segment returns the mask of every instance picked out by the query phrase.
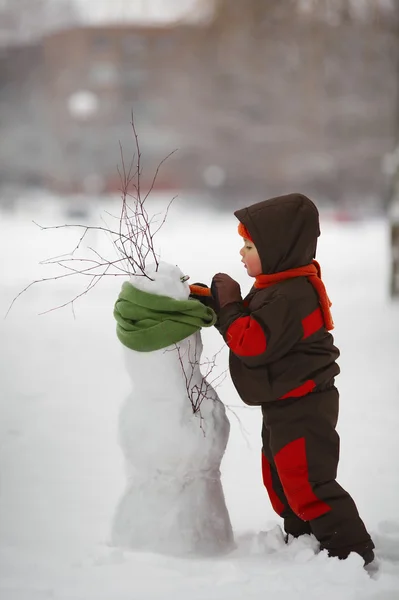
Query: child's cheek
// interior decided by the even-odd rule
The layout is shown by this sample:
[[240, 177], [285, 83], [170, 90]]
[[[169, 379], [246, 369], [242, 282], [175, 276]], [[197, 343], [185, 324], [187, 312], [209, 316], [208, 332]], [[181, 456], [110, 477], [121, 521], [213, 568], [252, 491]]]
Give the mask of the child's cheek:
[[248, 257], [247, 264], [248, 268], [248, 272], [249, 270], [253, 276], [257, 275], [261, 273], [261, 268], [260, 259], [256, 256], [251, 255], [253, 256]]

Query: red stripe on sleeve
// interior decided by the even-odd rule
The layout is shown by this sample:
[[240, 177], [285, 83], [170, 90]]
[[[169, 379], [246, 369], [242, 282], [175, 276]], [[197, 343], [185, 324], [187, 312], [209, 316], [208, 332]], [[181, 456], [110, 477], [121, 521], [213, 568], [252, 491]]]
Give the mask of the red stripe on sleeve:
[[316, 332], [324, 326], [324, 321], [321, 309], [319, 307], [302, 320], [303, 334], [303, 339], [307, 338]]
[[312, 391], [316, 386], [315, 382], [312, 380], [308, 380], [303, 384], [292, 390], [287, 393], [279, 398], [280, 399], [284, 399], [294, 397], [301, 397], [307, 395], [307, 394], [312, 392]]
[[266, 349], [267, 343], [265, 334], [260, 324], [249, 316], [245, 316], [237, 319], [231, 324], [226, 333], [226, 341], [230, 349], [236, 354], [240, 356], [255, 356], [263, 353]]

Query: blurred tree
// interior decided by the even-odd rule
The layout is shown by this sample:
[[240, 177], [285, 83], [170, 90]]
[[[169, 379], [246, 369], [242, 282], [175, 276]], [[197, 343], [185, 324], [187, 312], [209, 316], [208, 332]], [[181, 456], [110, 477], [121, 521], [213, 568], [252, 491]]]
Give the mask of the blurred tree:
[[213, 31], [215, 32], [244, 30], [253, 32], [266, 23], [275, 24], [275, 22], [297, 14], [307, 15], [332, 22], [343, 23], [361, 18], [377, 21], [384, 20], [389, 23], [393, 12], [397, 10], [398, 0], [245, 0], [199, 0], [199, 4], [207, 3], [211, 8]]
[[255, 0], [197, 0], [200, 5], [206, 5], [210, 15], [207, 25], [190, 34], [180, 59], [187, 75], [183, 94], [188, 98], [185, 116], [179, 98], [182, 90], [176, 92], [177, 120], [185, 120], [186, 138], [182, 143], [185, 148], [191, 139], [194, 161], [207, 173], [207, 165], [216, 166], [224, 172], [224, 189], [239, 196], [251, 189], [255, 195], [296, 186], [343, 203], [356, 194], [364, 204], [381, 192], [381, 156], [392, 146], [396, 80], [392, 77], [397, 44], [393, 29], [393, 11], [398, 9], [399, 0]]
[[15, 45], [19, 43], [24, 43], [31, 42], [39, 38], [48, 31], [61, 26], [70, 25], [77, 21], [77, 13], [72, 0], [0, 0], [0, 46]]

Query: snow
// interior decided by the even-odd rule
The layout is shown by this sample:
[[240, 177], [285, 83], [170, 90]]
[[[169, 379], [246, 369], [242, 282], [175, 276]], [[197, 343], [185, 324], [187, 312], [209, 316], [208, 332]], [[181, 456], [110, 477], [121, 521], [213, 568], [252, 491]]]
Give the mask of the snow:
[[99, 102], [97, 97], [94, 93], [85, 90], [81, 90], [71, 95], [68, 100], [68, 108], [71, 115], [77, 119], [81, 119], [84, 120], [92, 116], [97, 111]]
[[[82, 282], [73, 278], [34, 286], [16, 302], [8, 317], [1, 322], [0, 369], [0, 598], [7, 600], [153, 600], [157, 599], [232, 600], [239, 598], [277, 600], [397, 600], [399, 596], [399, 467], [399, 408], [399, 304], [388, 301], [389, 227], [386, 221], [339, 223], [323, 220], [319, 256], [328, 293], [332, 299], [336, 343], [341, 349], [339, 385], [341, 396], [339, 431], [341, 438], [341, 458], [338, 481], [351, 492], [376, 544], [381, 569], [371, 578], [362, 567], [360, 558], [353, 554], [346, 562], [328, 558], [324, 553], [315, 554], [314, 540], [309, 537], [284, 544], [262, 483], [260, 469], [260, 415], [258, 409], [242, 406], [228, 376], [216, 391], [226, 405], [232, 431], [221, 467], [223, 486], [237, 544], [235, 551], [220, 557], [180, 557], [114, 548], [109, 544], [112, 520], [125, 483], [123, 455], [118, 443], [118, 416], [123, 402], [132, 389], [111, 312], [122, 281], [111, 277], [75, 304], [75, 316], [67, 309], [37, 315], [71, 298], [82, 289]], [[226, 271], [239, 281], [244, 292], [250, 285], [238, 254], [240, 245], [234, 215], [210, 213], [190, 210], [178, 199], [158, 237], [162, 260], [177, 265], [195, 281], [209, 282], [214, 272]], [[71, 230], [41, 231], [31, 223], [58, 224], [66, 221], [60, 199], [27, 202], [13, 214], [3, 212], [0, 217], [1, 270], [2, 274], [0, 302], [3, 315], [16, 294], [33, 279], [51, 274], [54, 268], [40, 266], [38, 261], [71, 250], [80, 236]], [[220, 336], [214, 328], [203, 330], [204, 356], [211, 357], [223, 346]], [[219, 372], [227, 368], [227, 351], [218, 354]], [[94, 234], [89, 243], [104, 247], [107, 243]], [[100, 210], [110, 207], [93, 207], [93, 219]]]
[[189, 284], [184, 273], [180, 270], [178, 266], [160, 261], [158, 265], [154, 263], [148, 264], [148, 258], [146, 264], [146, 273], [149, 277], [135, 276], [130, 277], [130, 282], [138, 289], [145, 292], [170, 297], [177, 300], [187, 300], [189, 296], [190, 292]]

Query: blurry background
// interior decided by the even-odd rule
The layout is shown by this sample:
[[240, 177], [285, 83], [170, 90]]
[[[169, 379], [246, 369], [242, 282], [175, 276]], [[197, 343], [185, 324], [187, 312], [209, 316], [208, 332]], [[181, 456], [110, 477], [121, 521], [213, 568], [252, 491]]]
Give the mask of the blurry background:
[[[0, 202], [10, 208], [22, 190], [44, 190], [71, 200], [84, 213], [87, 195], [100, 199], [119, 190], [120, 143], [127, 163], [133, 154], [134, 147], [130, 119], [133, 111], [143, 157], [142, 188], [149, 188], [156, 167], [169, 152], [179, 149], [161, 168], [156, 184], [157, 190], [183, 193], [194, 202], [202, 201], [226, 211], [271, 196], [297, 190], [314, 197], [319, 205], [342, 220], [392, 213], [398, 178], [399, 152], [395, 152], [399, 136], [399, 1], [391, 0], [0, 0]], [[392, 240], [399, 235], [392, 230]]]
[[134, 110], [147, 177], [170, 150], [179, 149], [159, 174], [158, 187], [209, 193], [222, 208], [241, 203], [244, 197], [250, 201], [297, 189], [344, 210], [378, 211], [385, 206], [389, 192], [384, 157], [396, 148], [399, 126], [399, 1], [389, 0], [124, 0], [0, 0], [0, 186], [46, 187], [58, 193], [106, 193], [118, 189], [119, 140], [128, 156], [132, 149], [130, 115]]

